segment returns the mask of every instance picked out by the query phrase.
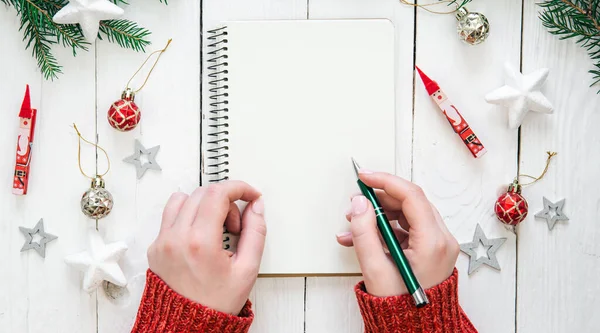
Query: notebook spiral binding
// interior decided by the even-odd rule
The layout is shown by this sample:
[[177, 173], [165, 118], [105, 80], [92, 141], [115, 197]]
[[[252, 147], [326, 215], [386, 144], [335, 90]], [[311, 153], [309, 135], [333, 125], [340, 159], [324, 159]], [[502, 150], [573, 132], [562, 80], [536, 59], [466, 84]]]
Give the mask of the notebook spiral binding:
[[[229, 179], [228, 175], [229, 171], [228, 166], [229, 151], [228, 110], [228, 81], [227, 42], [227, 26], [208, 31], [208, 68], [209, 100], [210, 98], [207, 132], [206, 167], [204, 174], [209, 183], [213, 183], [223, 181]], [[224, 227], [223, 232], [223, 248], [227, 250], [231, 248], [231, 236]]]

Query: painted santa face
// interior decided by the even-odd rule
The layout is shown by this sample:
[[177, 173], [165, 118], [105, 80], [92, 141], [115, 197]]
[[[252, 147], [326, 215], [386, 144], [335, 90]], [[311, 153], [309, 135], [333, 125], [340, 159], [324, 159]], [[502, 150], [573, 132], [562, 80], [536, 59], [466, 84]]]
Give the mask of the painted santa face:
[[29, 119], [21, 119], [20, 126], [21, 129], [30, 129], [31, 125], [31, 120]]
[[438, 105], [442, 104], [443, 102], [447, 100], [447, 96], [440, 90], [438, 90], [432, 94], [433, 98]]

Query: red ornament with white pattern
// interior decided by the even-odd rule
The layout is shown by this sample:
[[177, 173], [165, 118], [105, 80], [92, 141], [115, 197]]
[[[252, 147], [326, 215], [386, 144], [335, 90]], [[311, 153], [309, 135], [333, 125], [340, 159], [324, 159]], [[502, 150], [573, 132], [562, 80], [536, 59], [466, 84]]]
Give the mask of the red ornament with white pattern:
[[125, 132], [134, 129], [140, 121], [141, 117], [141, 113], [139, 107], [134, 103], [135, 94], [133, 90], [128, 88], [122, 94], [121, 99], [120, 99], [113, 103], [109, 109], [107, 117], [110, 125], [117, 130]]
[[495, 204], [495, 212], [497, 217], [502, 223], [513, 226], [517, 225], [525, 219], [528, 213], [528, 204], [525, 198], [521, 194], [521, 187], [517, 179], [508, 187], [508, 191], [498, 198]]

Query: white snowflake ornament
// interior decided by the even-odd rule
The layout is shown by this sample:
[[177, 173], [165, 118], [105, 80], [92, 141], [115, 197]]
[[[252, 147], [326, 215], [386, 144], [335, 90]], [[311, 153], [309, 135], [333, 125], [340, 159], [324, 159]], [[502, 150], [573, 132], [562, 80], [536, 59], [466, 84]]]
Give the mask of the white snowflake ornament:
[[95, 230], [90, 230], [89, 235], [89, 249], [90, 250], [65, 257], [65, 262], [70, 266], [84, 272], [84, 277], [82, 285], [82, 289], [88, 293], [93, 291], [101, 285], [103, 281], [107, 281], [121, 287], [126, 286], [127, 282], [126, 278], [119, 265], [118, 262], [128, 248], [127, 244], [123, 242], [117, 242], [109, 244], [105, 244], [100, 234]]
[[506, 62], [505, 67], [506, 85], [493, 91], [485, 96], [487, 102], [493, 104], [501, 105], [508, 108], [508, 123], [510, 128], [514, 129], [518, 128], [529, 111], [531, 111], [549, 114], [553, 113], [553, 107], [551, 102], [539, 91], [546, 81], [550, 69], [543, 68], [527, 75], [524, 75], [518, 71], [510, 64]]
[[61, 24], [79, 24], [87, 41], [94, 42], [98, 36], [100, 21], [114, 19], [124, 15], [124, 10], [107, 0], [69, 0], [69, 4], [64, 7], [53, 16], [53, 22]]

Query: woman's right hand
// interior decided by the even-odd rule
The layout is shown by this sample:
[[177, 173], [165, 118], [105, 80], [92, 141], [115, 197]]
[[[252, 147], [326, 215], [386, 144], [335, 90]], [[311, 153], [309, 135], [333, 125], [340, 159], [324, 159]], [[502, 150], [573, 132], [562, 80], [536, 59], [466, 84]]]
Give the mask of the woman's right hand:
[[[419, 282], [424, 289], [433, 287], [443, 282], [452, 274], [460, 249], [456, 240], [448, 230], [438, 211], [429, 201], [420, 187], [408, 181], [390, 174], [360, 169], [359, 178], [367, 185], [375, 189], [378, 197], [395, 231], [402, 248]], [[378, 229], [373, 206], [363, 195], [352, 197], [351, 209], [346, 218], [351, 222], [350, 232], [336, 235], [338, 242], [344, 246], [354, 246], [364, 278], [366, 290], [369, 294], [380, 297], [401, 295], [409, 293], [396, 266], [383, 244]]]

